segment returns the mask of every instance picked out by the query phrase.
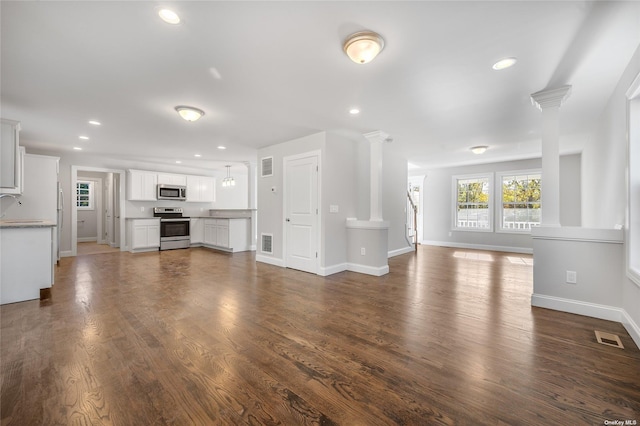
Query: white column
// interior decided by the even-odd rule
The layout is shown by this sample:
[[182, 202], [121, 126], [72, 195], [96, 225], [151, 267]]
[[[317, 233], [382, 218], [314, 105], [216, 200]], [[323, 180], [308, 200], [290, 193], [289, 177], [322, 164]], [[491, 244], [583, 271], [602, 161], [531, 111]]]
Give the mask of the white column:
[[382, 144], [386, 141], [390, 140], [389, 135], [381, 131], [374, 131], [363, 135], [370, 143], [370, 217], [369, 221], [383, 221], [382, 208]]
[[253, 250], [257, 244], [257, 162], [244, 161], [244, 164], [247, 168], [248, 172], [247, 176], [248, 184], [248, 201], [247, 208], [251, 210], [251, 245]]
[[560, 174], [559, 163], [560, 159], [559, 146], [559, 108], [571, 93], [571, 86], [567, 85], [556, 89], [545, 90], [537, 92], [531, 95], [532, 104], [542, 111], [542, 181], [541, 186], [542, 226], [560, 227]]

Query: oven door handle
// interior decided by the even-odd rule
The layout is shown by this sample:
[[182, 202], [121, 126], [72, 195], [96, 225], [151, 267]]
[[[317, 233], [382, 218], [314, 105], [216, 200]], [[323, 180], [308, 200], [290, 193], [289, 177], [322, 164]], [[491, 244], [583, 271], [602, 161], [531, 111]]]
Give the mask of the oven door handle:
[[190, 222], [190, 219], [180, 218], [161, 218], [160, 221], [163, 222]]

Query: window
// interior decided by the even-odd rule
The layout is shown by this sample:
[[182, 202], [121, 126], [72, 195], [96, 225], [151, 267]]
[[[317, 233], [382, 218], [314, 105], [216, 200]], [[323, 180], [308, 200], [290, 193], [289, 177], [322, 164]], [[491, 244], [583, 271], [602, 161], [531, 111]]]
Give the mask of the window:
[[640, 287], [640, 73], [635, 79], [627, 92], [628, 106], [627, 127], [628, 125], [628, 183], [627, 218], [626, 222], [627, 254], [627, 275], [631, 281]]
[[78, 210], [94, 210], [94, 183], [91, 181], [77, 181], [76, 189], [77, 199], [77, 206]]
[[482, 231], [492, 231], [492, 211], [490, 199], [491, 198], [492, 174], [486, 174], [484, 175], [478, 175], [454, 176], [453, 180], [455, 201], [453, 229], [459, 230]]
[[529, 231], [533, 227], [541, 226], [541, 174], [540, 170], [534, 170], [532, 171], [526, 171], [508, 172], [499, 174], [498, 181], [500, 188], [501, 195], [499, 211], [500, 215], [500, 231], [515, 232]]

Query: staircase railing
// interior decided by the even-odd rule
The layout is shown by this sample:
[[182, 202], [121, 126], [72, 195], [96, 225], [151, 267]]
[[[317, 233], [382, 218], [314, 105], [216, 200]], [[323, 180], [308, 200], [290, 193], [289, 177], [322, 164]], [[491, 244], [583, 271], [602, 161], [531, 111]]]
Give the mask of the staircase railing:
[[413, 213], [413, 240], [414, 250], [417, 254], [418, 246], [417, 223], [417, 207], [414, 202], [409, 191], [407, 191], [407, 195], [410, 206]]

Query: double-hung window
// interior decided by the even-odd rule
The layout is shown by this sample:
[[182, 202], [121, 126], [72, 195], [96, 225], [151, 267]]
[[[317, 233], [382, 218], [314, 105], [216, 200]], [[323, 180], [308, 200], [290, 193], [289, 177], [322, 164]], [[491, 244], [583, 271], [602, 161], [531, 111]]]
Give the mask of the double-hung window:
[[500, 193], [499, 218], [499, 230], [505, 232], [529, 232], [532, 227], [540, 226], [542, 210], [541, 207], [541, 170], [529, 170], [527, 171], [505, 172], [497, 174], [497, 179]]
[[76, 193], [77, 197], [77, 206], [78, 210], [94, 210], [94, 183], [91, 181], [77, 181]]
[[457, 230], [478, 231], [492, 231], [493, 227], [492, 212], [491, 191], [493, 178], [493, 174], [484, 174], [480, 175], [475, 175], [453, 176], [453, 182], [454, 208], [453, 229]]

